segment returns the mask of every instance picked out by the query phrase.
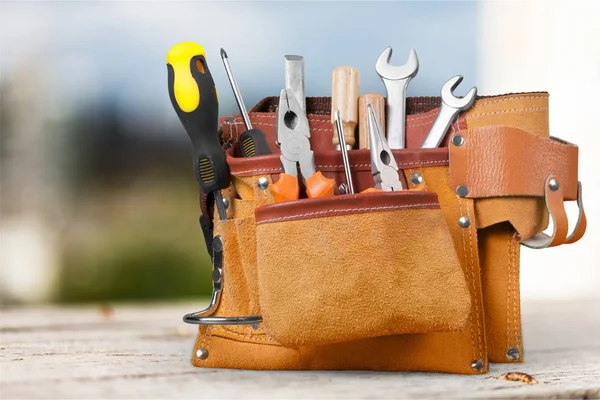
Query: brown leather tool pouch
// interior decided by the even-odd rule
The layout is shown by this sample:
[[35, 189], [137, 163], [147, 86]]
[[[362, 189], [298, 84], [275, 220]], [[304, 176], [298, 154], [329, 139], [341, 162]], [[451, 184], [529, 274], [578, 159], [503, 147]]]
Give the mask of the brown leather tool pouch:
[[286, 347], [327, 344], [381, 336], [458, 330], [464, 326], [470, 306], [470, 298], [464, 276], [453, 246], [451, 237], [435, 193], [418, 191], [378, 192], [285, 202], [258, 208], [256, 212], [257, 236], [257, 262], [260, 305], [265, 328], [273, 338]]
[[[249, 112], [254, 127], [263, 129], [274, 154], [249, 158], [237, 158], [235, 143], [244, 129], [240, 116], [222, 118], [223, 139], [232, 176], [232, 186], [222, 194], [228, 201], [228, 220], [221, 222], [215, 213], [209, 214], [207, 197], [200, 198], [205, 220], [212, 217], [212, 230], [203, 225], [213, 260], [213, 296], [208, 309], [187, 315], [184, 320], [201, 325], [194, 350], [193, 365], [204, 367], [262, 369], [356, 369], [402, 371], [427, 371], [472, 374], [488, 372], [488, 362], [522, 362], [523, 354], [520, 319], [519, 245], [540, 248], [572, 243], [582, 237], [586, 226], [577, 174], [577, 147], [548, 135], [548, 94], [528, 93], [479, 98], [452, 126], [441, 148], [419, 149], [437, 114], [440, 98], [409, 98], [407, 106], [407, 149], [393, 150], [405, 191], [360, 193], [373, 186], [368, 149], [352, 150], [348, 154], [357, 195], [336, 195], [332, 198], [307, 199], [275, 204], [268, 188], [282, 171], [275, 142], [276, 98], [266, 98]], [[333, 150], [329, 98], [306, 98], [316, 169], [339, 184], [346, 181], [340, 153]], [[569, 230], [563, 201], [576, 200], [580, 209], [579, 221]], [[542, 233], [551, 217], [554, 229], [550, 235]]]

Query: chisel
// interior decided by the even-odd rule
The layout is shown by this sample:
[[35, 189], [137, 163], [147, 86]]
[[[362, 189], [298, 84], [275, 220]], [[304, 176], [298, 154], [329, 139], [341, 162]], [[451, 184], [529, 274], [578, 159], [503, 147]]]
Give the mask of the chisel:
[[220, 190], [229, 187], [230, 181], [229, 170], [223, 149], [219, 141], [218, 130], [218, 100], [215, 85], [207, 64], [203, 47], [193, 42], [181, 42], [171, 48], [166, 57], [168, 73], [168, 90], [172, 104], [192, 143], [194, 156], [194, 166], [195, 176], [201, 191], [205, 193], [213, 193], [220, 220], [227, 220], [226, 208]]
[[266, 137], [263, 131], [259, 129], [254, 129], [251, 122], [240, 91], [228, 61], [228, 56], [225, 50], [221, 48], [220, 53], [232, 90], [246, 129], [246, 131], [241, 134], [238, 141], [240, 153], [243, 157], [253, 157], [259, 155], [271, 154], [271, 151], [267, 142]]
[[355, 143], [355, 131], [358, 121], [359, 74], [358, 69], [351, 67], [338, 67], [333, 70], [332, 79], [331, 121], [334, 133], [332, 141], [333, 144], [338, 150], [340, 145], [337, 134], [336, 115], [336, 109], [340, 112], [347, 148], [348, 150], [352, 149]]

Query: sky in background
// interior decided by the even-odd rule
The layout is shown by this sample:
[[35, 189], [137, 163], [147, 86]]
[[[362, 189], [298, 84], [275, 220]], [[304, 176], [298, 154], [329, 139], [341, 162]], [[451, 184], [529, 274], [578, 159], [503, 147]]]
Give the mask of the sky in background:
[[457, 91], [461, 94], [476, 83], [476, 28], [474, 22], [478, 5], [469, 2], [134, 2], [1, 2], [1, 79], [9, 79], [20, 71], [35, 71], [44, 112], [53, 118], [86, 103], [105, 101], [115, 102], [124, 124], [158, 124], [165, 127], [158, 134], [170, 135], [173, 130], [182, 130], [167, 96], [165, 56], [170, 47], [180, 41], [196, 41], [205, 47], [209, 64], [220, 94], [221, 115], [236, 113], [236, 108], [219, 55], [219, 48], [225, 47], [248, 108], [264, 97], [278, 94], [283, 84], [283, 55], [298, 54], [305, 56], [306, 96], [330, 96], [331, 72], [336, 66], [351, 65], [359, 69], [361, 76], [361, 92], [384, 92], [383, 85], [374, 69], [375, 60], [386, 46], [393, 46], [392, 63], [405, 64], [410, 48], [416, 48], [420, 62], [419, 75], [410, 83], [408, 95], [437, 95], [444, 81], [456, 74], [465, 75], [465, 81]]

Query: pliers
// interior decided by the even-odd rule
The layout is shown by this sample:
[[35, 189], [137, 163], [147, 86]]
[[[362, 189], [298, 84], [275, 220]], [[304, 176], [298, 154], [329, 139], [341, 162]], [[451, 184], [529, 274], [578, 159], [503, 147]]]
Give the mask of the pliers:
[[374, 178], [375, 184], [375, 188], [385, 191], [401, 191], [403, 188], [399, 177], [398, 166], [386, 139], [383, 135], [380, 128], [372, 106], [370, 104], [367, 106], [368, 112], [368, 126], [370, 147], [371, 167], [371, 172]]
[[295, 97], [289, 89], [283, 89], [280, 94], [277, 118], [277, 143], [281, 150], [280, 158], [283, 171], [279, 176], [279, 180], [269, 187], [274, 197], [275, 202], [295, 200], [299, 199], [299, 186], [297, 165], [299, 165], [301, 174], [306, 187], [307, 197], [312, 198], [333, 196], [334, 192], [335, 180], [326, 178], [320, 171], [315, 171], [314, 155], [310, 145], [310, 132], [308, 118]]

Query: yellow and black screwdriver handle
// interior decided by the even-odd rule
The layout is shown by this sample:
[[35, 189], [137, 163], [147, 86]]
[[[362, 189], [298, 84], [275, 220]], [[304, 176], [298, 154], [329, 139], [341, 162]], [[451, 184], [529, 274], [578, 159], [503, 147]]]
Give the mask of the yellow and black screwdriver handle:
[[218, 99], [215, 85], [207, 64], [203, 47], [193, 42], [181, 42], [172, 47], [166, 57], [168, 73], [168, 87], [170, 99], [175, 110], [190, 138], [193, 146], [195, 176], [201, 191], [208, 194], [213, 193], [220, 220], [227, 219], [225, 207], [220, 190], [227, 188], [230, 183], [229, 169], [226, 160], [224, 151], [219, 141], [218, 128]]

